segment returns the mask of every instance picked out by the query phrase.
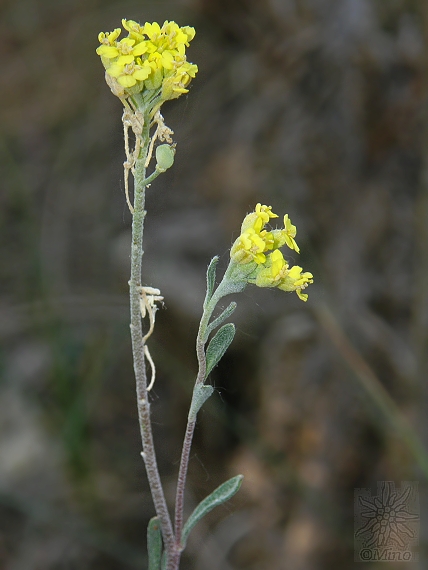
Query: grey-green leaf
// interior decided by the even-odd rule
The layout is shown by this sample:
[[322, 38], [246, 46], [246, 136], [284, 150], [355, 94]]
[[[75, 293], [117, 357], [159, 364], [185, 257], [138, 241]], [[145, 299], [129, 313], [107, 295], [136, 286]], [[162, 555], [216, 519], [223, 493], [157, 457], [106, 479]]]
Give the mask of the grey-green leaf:
[[215, 319], [208, 325], [205, 335], [205, 342], [211, 332], [216, 328], [225, 320], [232, 315], [235, 310], [237, 306], [237, 302], [231, 302], [225, 310]]
[[147, 532], [147, 539], [148, 557], [149, 561], [148, 566], [148, 570], [161, 570], [162, 545], [162, 541], [160, 523], [158, 517], [153, 517], [149, 522]]
[[203, 308], [205, 309], [212, 296], [214, 290], [215, 284], [216, 272], [216, 268], [219, 258], [217, 255], [211, 261], [207, 269], [206, 279], [207, 281], [207, 287], [206, 296], [204, 301]]
[[190, 421], [195, 421], [197, 414], [202, 406], [206, 401], [210, 397], [214, 391], [214, 387], [208, 385], [199, 384], [195, 386], [194, 390], [191, 404], [188, 417]]
[[214, 508], [224, 503], [232, 497], [239, 489], [243, 479], [243, 475], [238, 475], [225, 482], [216, 489], [198, 505], [192, 513], [184, 526], [181, 541], [182, 547], [185, 547], [189, 534], [196, 524], [209, 512]]
[[233, 323], [228, 323], [219, 329], [215, 336], [211, 339], [206, 352], [206, 359], [207, 365], [205, 378], [207, 378], [210, 373], [220, 360], [233, 340], [235, 333], [235, 327]]

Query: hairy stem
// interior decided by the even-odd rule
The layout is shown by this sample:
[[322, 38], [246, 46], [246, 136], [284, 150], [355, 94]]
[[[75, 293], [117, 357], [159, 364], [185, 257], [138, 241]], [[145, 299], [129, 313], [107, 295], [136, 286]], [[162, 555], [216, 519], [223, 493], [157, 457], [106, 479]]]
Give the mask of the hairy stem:
[[[184, 509], [184, 497], [190, 453], [196, 422], [194, 419], [188, 418], [187, 425], [183, 444], [177, 485], [175, 507], [175, 534], [177, 547], [181, 549], [181, 541], [183, 525], [184, 521], [183, 517]], [[204, 383], [206, 372], [206, 357], [204, 348], [206, 340], [206, 330], [212, 314], [218, 302], [222, 296], [222, 288], [219, 286], [208, 303], [202, 316], [197, 337], [196, 346], [196, 350], [198, 362], [198, 372], [194, 387]]]
[[[157, 465], [150, 418], [150, 405], [148, 399], [146, 370], [140, 305], [141, 273], [143, 250], [143, 236], [145, 213], [145, 187], [147, 183], [145, 179], [146, 170], [145, 163], [149, 140], [149, 121], [147, 116], [143, 134], [143, 144], [140, 155], [135, 164], [134, 187], [134, 210], [132, 228], [131, 263], [130, 294], [131, 324], [130, 323], [134, 368], [136, 381], [137, 403], [143, 450], [142, 456], [144, 460], [148, 479], [157, 515], [160, 521], [165, 548], [167, 552], [168, 560], [173, 559], [175, 552], [175, 540], [170, 516], [167, 507]], [[175, 570], [176, 566], [168, 566], [169, 570]]]

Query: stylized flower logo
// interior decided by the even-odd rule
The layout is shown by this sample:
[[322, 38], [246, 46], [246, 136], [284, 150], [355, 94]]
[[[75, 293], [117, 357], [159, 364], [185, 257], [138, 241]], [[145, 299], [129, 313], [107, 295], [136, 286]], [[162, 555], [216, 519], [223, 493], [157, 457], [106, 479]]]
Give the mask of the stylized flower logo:
[[396, 490], [392, 481], [385, 481], [381, 483], [379, 496], [366, 498], [361, 496], [357, 498], [361, 509], [360, 515], [363, 519], [367, 519], [363, 526], [356, 531], [355, 537], [363, 537], [366, 548], [374, 547], [379, 548], [387, 546], [394, 546], [400, 548], [404, 548], [413, 540], [417, 539], [417, 534], [411, 523], [420, 519], [418, 514], [409, 512], [407, 508], [413, 487], [409, 485], [402, 490]]

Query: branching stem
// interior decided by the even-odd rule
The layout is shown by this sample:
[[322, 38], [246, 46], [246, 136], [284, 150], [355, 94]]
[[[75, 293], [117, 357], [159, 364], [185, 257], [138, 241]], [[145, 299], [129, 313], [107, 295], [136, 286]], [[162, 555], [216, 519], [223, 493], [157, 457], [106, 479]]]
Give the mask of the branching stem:
[[[146, 213], [145, 208], [145, 188], [164, 170], [156, 167], [152, 174], [146, 178], [146, 170], [150, 149], [150, 121], [148, 116], [139, 117], [137, 127], [143, 126], [139, 133], [134, 128], [133, 117], [125, 116], [125, 140], [127, 141], [127, 128], [132, 127], [136, 138], [136, 147], [132, 171], [134, 178], [134, 194], [133, 215], [132, 232], [130, 294], [131, 320], [130, 324], [134, 367], [136, 381], [137, 403], [143, 450], [142, 454], [156, 511], [161, 527], [166, 559], [166, 570], [178, 570], [181, 554], [184, 548], [182, 543], [184, 496], [190, 453], [196, 422], [196, 412], [189, 414], [182, 450], [177, 486], [175, 508], [175, 530], [173, 528], [158, 470], [152, 432], [148, 395], [145, 339], [149, 335], [143, 336], [141, 307], [143, 239], [144, 222]], [[225, 295], [233, 291], [228, 287], [230, 268], [206, 305], [201, 320], [197, 337], [196, 348], [198, 363], [198, 372], [194, 386], [193, 399], [197, 394], [197, 390], [205, 383], [207, 367], [205, 347], [210, 330], [208, 326], [217, 302]], [[129, 147], [126, 155], [130, 155]]]

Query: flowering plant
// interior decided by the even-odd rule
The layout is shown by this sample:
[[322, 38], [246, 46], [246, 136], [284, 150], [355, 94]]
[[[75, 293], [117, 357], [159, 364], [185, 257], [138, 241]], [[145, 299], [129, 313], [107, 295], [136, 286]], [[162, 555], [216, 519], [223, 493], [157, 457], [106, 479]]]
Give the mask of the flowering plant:
[[[149, 558], [149, 570], [177, 570], [189, 534], [198, 521], [214, 507], [223, 503], [236, 493], [242, 482], [242, 475], [236, 476], [222, 484], [199, 504], [184, 523], [184, 494], [191, 446], [198, 412], [215, 389], [207, 382], [211, 370], [217, 365], [234, 338], [235, 328], [232, 323], [222, 324], [235, 311], [236, 303], [232, 302], [213, 319], [213, 314], [220, 300], [227, 295], [240, 292], [250, 283], [260, 287], [276, 287], [284, 291], [295, 291], [301, 300], [306, 301], [308, 295], [302, 292], [313, 281], [312, 274], [297, 266], [290, 267], [279, 249], [285, 245], [299, 254], [299, 249], [295, 240], [296, 228], [285, 214], [283, 229], [267, 229], [267, 224], [277, 216], [270, 206], [257, 204], [254, 211], [244, 218], [240, 234], [231, 248], [229, 264], [220, 283], [216, 286], [217, 257], [212, 259], [207, 271], [207, 289], [196, 344], [198, 367], [183, 444], [176, 491], [174, 525], [169, 513], [158, 469], [151, 427], [149, 393], [155, 381], [156, 369], [148, 347], [148, 341], [154, 329], [157, 305], [163, 298], [159, 289], [142, 285], [143, 232], [145, 215], [145, 190], [154, 179], [173, 165], [176, 148], [172, 140], [173, 131], [165, 125], [160, 109], [165, 101], [176, 98], [187, 92], [190, 83], [197, 73], [197, 66], [187, 61], [186, 50], [196, 31], [188, 26], [180, 27], [174, 22], [139, 24], [132, 20], [122, 20], [123, 27], [129, 35], [120, 40], [121, 29], [99, 34], [100, 45], [96, 51], [104, 65], [106, 81], [113, 93], [124, 105], [123, 121], [126, 159], [124, 163], [125, 194], [132, 218], [131, 275], [129, 283], [131, 321], [130, 325], [140, 427], [143, 449], [142, 454], [156, 512], [149, 524], [147, 537]], [[134, 198], [132, 203], [129, 194], [129, 171], [134, 177]], [[129, 128], [133, 132], [135, 139], [134, 149], [130, 149]], [[155, 154], [156, 164], [150, 175], [146, 172]], [[150, 377], [147, 371], [147, 363], [150, 368]], [[143, 329], [144, 318], [147, 324]]]
[[143, 26], [132, 20], [123, 19], [122, 24], [129, 35], [118, 41], [122, 29], [118, 28], [109, 33], [101, 32], [98, 37], [101, 45], [96, 50], [106, 70], [106, 80], [115, 95], [121, 98], [132, 97], [141, 102], [153, 105], [153, 101], [157, 99], [155, 107], [166, 100], [176, 98], [189, 91], [186, 87], [195, 76], [198, 70], [195, 64], [187, 62], [185, 52], [186, 48], [195, 35], [195, 29], [188, 26], [180, 28], [175, 22], [165, 22], [161, 28], [158, 23], [147, 23]]
[[260, 287], [277, 287], [284, 291], [295, 291], [301, 300], [306, 301], [309, 296], [301, 291], [314, 281], [312, 274], [308, 272], [302, 273], [302, 267], [294, 266], [290, 269], [279, 248], [285, 245], [298, 253], [300, 251], [295, 240], [296, 228], [291, 222], [287, 213], [284, 217], [284, 229], [277, 229], [270, 231], [264, 229], [269, 220], [278, 216], [271, 211], [271, 207], [258, 203], [254, 212], [247, 215], [244, 220], [241, 227], [241, 233], [233, 245], [231, 251], [231, 267], [236, 266], [229, 271], [235, 275], [235, 279], [239, 279], [239, 274], [243, 272], [243, 281], [254, 284]]

